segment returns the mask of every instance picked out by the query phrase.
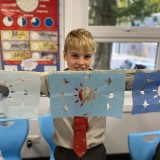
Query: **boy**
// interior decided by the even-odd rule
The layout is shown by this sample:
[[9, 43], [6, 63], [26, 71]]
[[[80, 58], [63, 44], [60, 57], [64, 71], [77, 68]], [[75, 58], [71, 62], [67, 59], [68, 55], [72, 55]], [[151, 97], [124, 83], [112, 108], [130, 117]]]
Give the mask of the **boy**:
[[[86, 138], [87, 150], [81, 154], [78, 154], [73, 150], [74, 146], [73, 147], [74, 141], [74, 129], [73, 131], [74, 125], [74, 117], [69, 117], [65, 118], [56, 118], [53, 120], [54, 124], [55, 134], [53, 135], [53, 139], [57, 147], [56, 147], [54, 156], [56, 160], [106, 160], [106, 150], [103, 144], [105, 137], [106, 121], [106, 117], [88, 117], [84, 120], [86, 120], [87, 127], [86, 132]], [[94, 40], [90, 32], [89, 32], [84, 29], [75, 29], [77, 30], [72, 30], [67, 36], [65, 40], [64, 51], [64, 60], [67, 62], [68, 68], [64, 70], [81, 71], [91, 70], [90, 67], [92, 60], [93, 53], [94, 53], [96, 49], [96, 45]], [[83, 117], [78, 117], [78, 119], [82, 118], [83, 120]]]

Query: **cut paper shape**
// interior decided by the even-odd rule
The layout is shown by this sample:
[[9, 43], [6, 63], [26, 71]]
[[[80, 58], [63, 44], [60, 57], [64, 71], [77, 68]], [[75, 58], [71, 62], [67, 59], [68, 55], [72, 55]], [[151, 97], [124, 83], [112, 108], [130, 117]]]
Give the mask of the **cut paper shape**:
[[103, 71], [96, 72], [92, 71], [88, 72], [77, 72], [70, 71], [66, 72], [56, 72], [49, 75], [50, 93], [50, 107], [51, 113], [54, 118], [60, 117], [83, 116], [81, 115], [94, 116], [106, 116], [121, 117], [123, 108], [124, 101], [125, 79], [125, 74], [123, 71], [119, 72]]
[[133, 83], [132, 92], [133, 103], [132, 114], [136, 114], [152, 112], [160, 112], [160, 72], [158, 71], [156, 72], [150, 73], [140, 72], [136, 72]]
[[1, 95], [0, 100], [0, 113], [5, 115], [8, 117], [19, 117], [32, 119], [33, 118], [37, 118], [38, 116], [38, 107], [40, 95], [40, 77], [37, 75], [32, 73], [26, 72], [16, 72], [0, 71], [0, 87], [3, 88], [0, 94]]
[[31, 71], [35, 69], [36, 69], [36, 68], [38, 65], [37, 60], [30, 58], [28, 59], [22, 60], [21, 64], [21, 68], [26, 71]]

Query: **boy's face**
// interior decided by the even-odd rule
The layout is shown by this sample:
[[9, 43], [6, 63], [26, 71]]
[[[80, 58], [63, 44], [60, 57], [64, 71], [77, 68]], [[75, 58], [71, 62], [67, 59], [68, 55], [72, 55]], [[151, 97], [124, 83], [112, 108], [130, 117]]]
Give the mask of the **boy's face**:
[[91, 50], [88, 50], [87, 52], [82, 48], [78, 50], [73, 49], [71, 50], [64, 51], [64, 59], [67, 63], [68, 68], [69, 70], [78, 71], [83, 71], [88, 70], [91, 64], [92, 60], [92, 54], [93, 54]]

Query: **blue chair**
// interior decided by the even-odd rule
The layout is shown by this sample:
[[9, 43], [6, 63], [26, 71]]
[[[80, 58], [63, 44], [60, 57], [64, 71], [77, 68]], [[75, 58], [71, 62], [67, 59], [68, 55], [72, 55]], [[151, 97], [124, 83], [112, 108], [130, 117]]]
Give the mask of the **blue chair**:
[[11, 118], [0, 118], [0, 148], [2, 156], [5, 160], [21, 160], [21, 150], [24, 143], [27, 137], [29, 129], [29, 123], [27, 119]]
[[53, 121], [53, 117], [52, 119], [51, 115], [42, 115], [40, 116], [39, 117], [39, 124], [41, 133], [48, 144], [50, 148], [51, 152], [50, 153], [50, 160], [54, 160], [54, 151], [56, 146], [54, 142], [52, 137], [54, 132]]
[[[160, 131], [154, 131], [150, 132], [136, 133], [132, 133], [128, 134], [128, 142], [129, 152], [132, 160], [152, 160], [153, 157], [155, 153], [156, 149], [157, 146], [160, 141]], [[151, 140], [149, 140], [149, 137], [153, 139]]]

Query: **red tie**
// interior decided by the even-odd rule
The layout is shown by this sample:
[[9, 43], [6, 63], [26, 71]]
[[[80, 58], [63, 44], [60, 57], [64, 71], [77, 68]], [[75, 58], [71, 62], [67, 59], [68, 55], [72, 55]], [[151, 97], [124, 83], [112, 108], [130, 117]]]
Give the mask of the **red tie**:
[[89, 128], [87, 119], [84, 117], [77, 116], [75, 117], [74, 118], [74, 133], [73, 148], [74, 152], [79, 156], [77, 157], [82, 157], [85, 153], [87, 150], [86, 134], [87, 129]]

